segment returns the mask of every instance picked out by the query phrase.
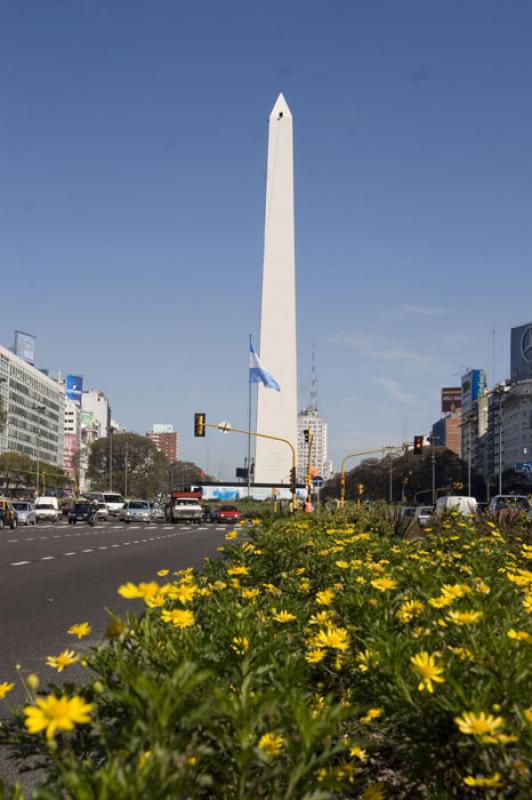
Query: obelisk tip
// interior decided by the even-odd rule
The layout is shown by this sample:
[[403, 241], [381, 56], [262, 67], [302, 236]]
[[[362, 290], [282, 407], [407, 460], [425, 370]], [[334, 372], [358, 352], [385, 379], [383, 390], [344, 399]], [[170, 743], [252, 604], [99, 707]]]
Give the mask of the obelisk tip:
[[280, 93], [274, 105], [270, 115], [270, 120], [282, 120], [283, 118], [287, 118], [292, 119], [292, 114], [282, 93]]

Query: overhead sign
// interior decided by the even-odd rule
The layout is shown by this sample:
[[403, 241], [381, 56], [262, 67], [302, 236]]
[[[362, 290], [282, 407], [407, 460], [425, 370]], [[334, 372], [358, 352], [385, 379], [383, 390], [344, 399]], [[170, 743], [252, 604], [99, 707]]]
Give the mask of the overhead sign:
[[319, 489], [323, 487], [324, 481], [323, 477], [319, 475], [317, 475], [312, 478], [312, 486], [317, 489]]
[[484, 393], [487, 385], [486, 372], [482, 369], [472, 369], [462, 376], [462, 415], [467, 415], [472, 411], [474, 404]]
[[532, 378], [532, 323], [528, 323], [511, 329], [511, 379], [514, 381], [524, 380]]
[[152, 428], [152, 432], [157, 434], [168, 433], [173, 433], [173, 425], [169, 424], [153, 424]]
[[33, 366], [35, 362], [35, 349], [36, 337], [32, 335], [16, 329], [15, 334], [14, 353], [28, 363]]
[[462, 391], [461, 387], [446, 387], [441, 389], [441, 409], [443, 413], [452, 413], [461, 408], [462, 402]]
[[529, 462], [519, 462], [515, 464], [515, 472], [519, 473], [523, 473], [527, 474], [532, 475], [532, 462], [528, 461]]

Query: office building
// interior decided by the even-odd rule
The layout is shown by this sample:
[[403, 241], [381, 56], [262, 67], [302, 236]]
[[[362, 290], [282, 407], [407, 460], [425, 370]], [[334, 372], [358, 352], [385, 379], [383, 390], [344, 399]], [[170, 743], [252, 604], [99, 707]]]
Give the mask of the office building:
[[179, 460], [179, 438], [178, 433], [173, 431], [173, 427], [170, 425], [157, 424], [153, 426], [152, 431], [145, 435], [154, 443], [158, 450], [164, 454], [171, 464]]
[[76, 473], [76, 458], [81, 445], [81, 410], [78, 404], [67, 398], [65, 400], [64, 423], [64, 469], [70, 476], [74, 477]]
[[327, 424], [314, 407], [308, 407], [299, 414], [297, 420], [297, 479], [299, 483], [305, 483], [309, 458], [309, 444], [305, 440], [305, 430], [312, 432], [313, 437], [310, 461], [310, 467], [317, 470], [316, 474], [321, 476], [324, 480], [328, 480], [332, 474], [332, 463], [328, 460], [327, 447]]
[[460, 410], [459, 412], [446, 414], [432, 426], [432, 435], [436, 447], [445, 447], [461, 457], [462, 451], [461, 416]]
[[82, 421], [82, 428], [91, 431], [93, 439], [101, 438], [107, 436], [111, 418], [111, 411], [108, 399], [104, 393], [98, 389], [93, 389], [89, 390], [83, 390], [81, 397]]
[[0, 453], [8, 451], [22, 453], [50, 464], [62, 469], [64, 465], [64, 418], [65, 400], [63, 387], [58, 383], [6, 348], [0, 346], [0, 393], [2, 404], [7, 416], [6, 423], [0, 434]]

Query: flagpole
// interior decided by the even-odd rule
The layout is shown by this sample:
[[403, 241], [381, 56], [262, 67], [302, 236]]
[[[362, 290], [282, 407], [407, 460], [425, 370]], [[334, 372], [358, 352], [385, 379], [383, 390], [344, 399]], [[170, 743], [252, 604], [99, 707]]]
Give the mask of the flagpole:
[[[250, 379], [249, 366], [248, 367], [248, 431], [251, 431], [252, 417], [252, 384]], [[247, 476], [247, 492], [248, 500], [250, 497], [251, 471], [251, 432], [248, 435], [248, 452], [247, 467], [248, 471]], [[249, 333], [249, 353], [251, 353], [252, 335]]]

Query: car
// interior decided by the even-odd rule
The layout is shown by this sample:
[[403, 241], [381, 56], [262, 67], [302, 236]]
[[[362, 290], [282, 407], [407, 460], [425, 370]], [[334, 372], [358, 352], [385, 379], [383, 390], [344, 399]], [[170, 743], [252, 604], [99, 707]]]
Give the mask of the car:
[[222, 505], [215, 511], [215, 515], [216, 521], [221, 522], [236, 522], [240, 520], [241, 514], [237, 507], [232, 505]]
[[91, 525], [94, 525], [97, 519], [97, 513], [98, 511], [97, 504], [91, 501], [80, 501], [75, 503], [69, 513], [68, 518], [69, 524], [75, 524], [78, 522], [86, 522]]
[[165, 520], [165, 512], [163, 508], [159, 505], [154, 503], [150, 503], [151, 516], [153, 520]]
[[405, 506], [401, 508], [400, 513], [400, 517], [403, 519], [413, 519], [415, 515], [415, 510], [417, 509], [413, 506]]
[[18, 522], [17, 513], [11, 502], [5, 498], [0, 498], [0, 530], [7, 526], [14, 530], [17, 526]]
[[42, 520], [53, 522], [57, 522], [59, 514], [57, 502], [51, 502], [49, 498], [38, 498], [34, 505], [34, 508], [37, 521]]
[[475, 497], [465, 496], [444, 496], [437, 499], [434, 515], [440, 516], [446, 512], [454, 511], [455, 512], [464, 515], [475, 515], [477, 511], [477, 501]]
[[512, 515], [522, 512], [528, 512], [531, 508], [531, 504], [527, 496], [521, 495], [495, 495], [490, 500], [488, 506], [489, 513], [498, 516], [502, 512], [508, 512]]
[[131, 500], [126, 502], [120, 512], [119, 519], [124, 522], [127, 523], [140, 521], [149, 524], [152, 518], [150, 506], [148, 502], [143, 500]]
[[419, 506], [415, 508], [414, 517], [414, 521], [418, 523], [422, 528], [430, 524], [431, 518], [434, 512], [434, 508], [431, 504], [430, 506]]
[[98, 502], [96, 503], [97, 509], [97, 519], [105, 521], [109, 520], [110, 511], [105, 503]]
[[25, 501], [13, 501], [12, 505], [16, 511], [18, 523], [26, 526], [36, 524], [36, 514], [32, 503]]

